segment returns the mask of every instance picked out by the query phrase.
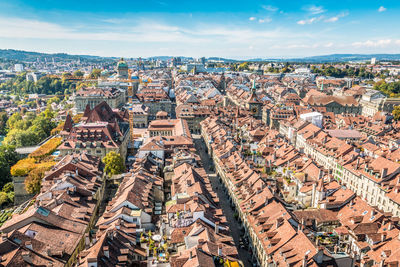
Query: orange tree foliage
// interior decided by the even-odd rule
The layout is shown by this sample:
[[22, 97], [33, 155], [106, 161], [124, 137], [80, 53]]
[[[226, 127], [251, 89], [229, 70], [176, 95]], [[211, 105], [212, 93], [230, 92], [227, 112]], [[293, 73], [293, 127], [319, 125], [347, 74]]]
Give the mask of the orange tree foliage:
[[12, 176], [25, 176], [29, 174], [32, 170], [39, 168], [43, 168], [47, 170], [48, 170], [53, 166], [54, 166], [56, 162], [52, 160], [45, 161], [39, 162], [35, 162], [38, 161], [34, 158], [32, 158], [28, 157], [19, 161], [13, 166], [12, 166], [10, 171]]
[[62, 142], [62, 138], [60, 137], [56, 137], [49, 140], [44, 144], [37, 149], [28, 156], [31, 157], [38, 159], [41, 159], [52, 154]]
[[64, 125], [64, 122], [60, 122], [53, 130], [52, 128], [51, 135], [55, 135], [59, 133], [63, 129]]
[[12, 176], [24, 176], [28, 174], [31, 170], [35, 168], [36, 164], [36, 160], [33, 158], [26, 158], [21, 160], [20, 160], [13, 166], [11, 168], [10, 172]]
[[41, 184], [42, 179], [43, 179], [46, 168], [44, 167], [40, 167], [31, 171], [28, 175], [24, 182], [26, 191], [31, 194], [36, 194], [40, 192]]
[[26, 158], [18, 161], [15, 165], [11, 167], [10, 172], [12, 176], [25, 176], [34, 170], [40, 168], [47, 170], [51, 168], [56, 162], [51, 159], [46, 158], [52, 154], [61, 143], [63, 138], [58, 137], [57, 138], [53, 138], [49, 140], [44, 144], [33, 152]]
[[72, 117], [73, 122], [75, 123], [79, 123], [82, 117], [83, 117], [83, 113], [79, 113], [81, 114], [76, 114], [76, 115]]

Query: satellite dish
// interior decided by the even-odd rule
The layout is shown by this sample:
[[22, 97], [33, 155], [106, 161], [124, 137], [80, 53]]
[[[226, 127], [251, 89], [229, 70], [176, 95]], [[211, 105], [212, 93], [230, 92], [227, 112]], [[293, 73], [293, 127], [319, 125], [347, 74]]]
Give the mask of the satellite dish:
[[311, 251], [312, 250], [308, 250], [305, 252], [305, 256], [307, 256]]

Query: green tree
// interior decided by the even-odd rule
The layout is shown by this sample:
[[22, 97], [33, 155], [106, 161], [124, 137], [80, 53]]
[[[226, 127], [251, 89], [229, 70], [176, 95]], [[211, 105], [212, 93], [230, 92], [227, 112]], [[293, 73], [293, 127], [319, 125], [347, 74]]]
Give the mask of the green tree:
[[7, 123], [8, 128], [11, 129], [15, 128], [16, 123], [22, 120], [22, 118], [21, 114], [17, 112], [17, 113], [12, 114], [8, 120]]
[[84, 75], [84, 73], [80, 70], [76, 70], [73, 74], [74, 76], [79, 77], [83, 77]]
[[14, 202], [15, 194], [15, 192], [13, 191], [11, 191], [7, 193], [7, 196], [10, 202]]
[[15, 147], [6, 145], [2, 145], [1, 147], [0, 145], [0, 187], [2, 187], [7, 183], [11, 181], [10, 168], [17, 162], [19, 158], [17, 153], [15, 151]]
[[125, 170], [124, 161], [120, 154], [117, 153], [113, 151], [112, 151], [108, 153], [102, 160], [105, 165], [104, 172], [105, 170], [106, 174], [110, 176], [123, 173]]
[[0, 135], [5, 135], [7, 131], [6, 126], [7, 128], [7, 124], [8, 116], [6, 112], [0, 112]]
[[392, 112], [392, 114], [394, 118], [394, 120], [399, 121], [400, 119], [400, 106], [398, 105], [399, 106], [395, 106]]
[[90, 75], [90, 78], [95, 79], [99, 78], [101, 74], [101, 69], [93, 69]]
[[241, 71], [245, 70], [249, 70], [249, 63], [247, 62], [245, 62], [243, 63], [238, 66], [238, 70]]
[[0, 192], [0, 206], [2, 206], [9, 201], [9, 199], [7, 193], [3, 192]]
[[45, 133], [39, 129], [35, 128], [34, 128], [30, 130], [28, 130], [14, 129], [10, 130], [6, 137], [3, 140], [6, 145], [11, 145], [17, 147], [31, 146], [36, 144], [40, 141], [39, 137], [45, 135]]
[[11, 182], [7, 182], [9, 183], [6, 183], [3, 187], [2, 191], [6, 193], [12, 192], [14, 189], [14, 184]]
[[55, 96], [51, 98], [47, 101], [47, 104], [57, 103], [56, 104], [60, 103], [61, 99], [59, 97]]

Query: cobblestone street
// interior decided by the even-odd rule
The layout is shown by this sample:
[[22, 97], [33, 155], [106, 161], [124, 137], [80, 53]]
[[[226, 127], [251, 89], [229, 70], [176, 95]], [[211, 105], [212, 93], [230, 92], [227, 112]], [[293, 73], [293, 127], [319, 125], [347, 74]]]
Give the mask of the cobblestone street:
[[193, 135], [195, 146], [202, 160], [205, 169], [210, 179], [213, 189], [217, 194], [220, 200], [220, 204], [224, 214], [226, 217], [234, 241], [239, 253], [239, 257], [242, 261], [245, 267], [252, 267], [251, 260], [252, 257], [249, 251], [245, 249], [241, 249], [239, 245], [239, 240], [241, 236], [240, 226], [238, 221], [234, 217], [234, 211], [231, 207], [230, 202], [228, 198], [223, 189], [224, 185], [220, 183], [220, 182], [213, 168], [213, 171], [210, 171], [210, 166], [213, 166], [213, 163], [206, 151], [206, 147], [202, 138], [200, 135]]

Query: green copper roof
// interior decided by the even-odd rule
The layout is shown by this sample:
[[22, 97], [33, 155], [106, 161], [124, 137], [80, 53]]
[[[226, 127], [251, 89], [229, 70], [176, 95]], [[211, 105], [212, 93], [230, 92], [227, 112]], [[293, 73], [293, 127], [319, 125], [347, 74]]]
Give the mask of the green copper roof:
[[118, 62], [117, 67], [120, 68], [128, 68], [128, 64], [125, 62], [127, 61], [125, 61], [121, 58], [122, 59]]

